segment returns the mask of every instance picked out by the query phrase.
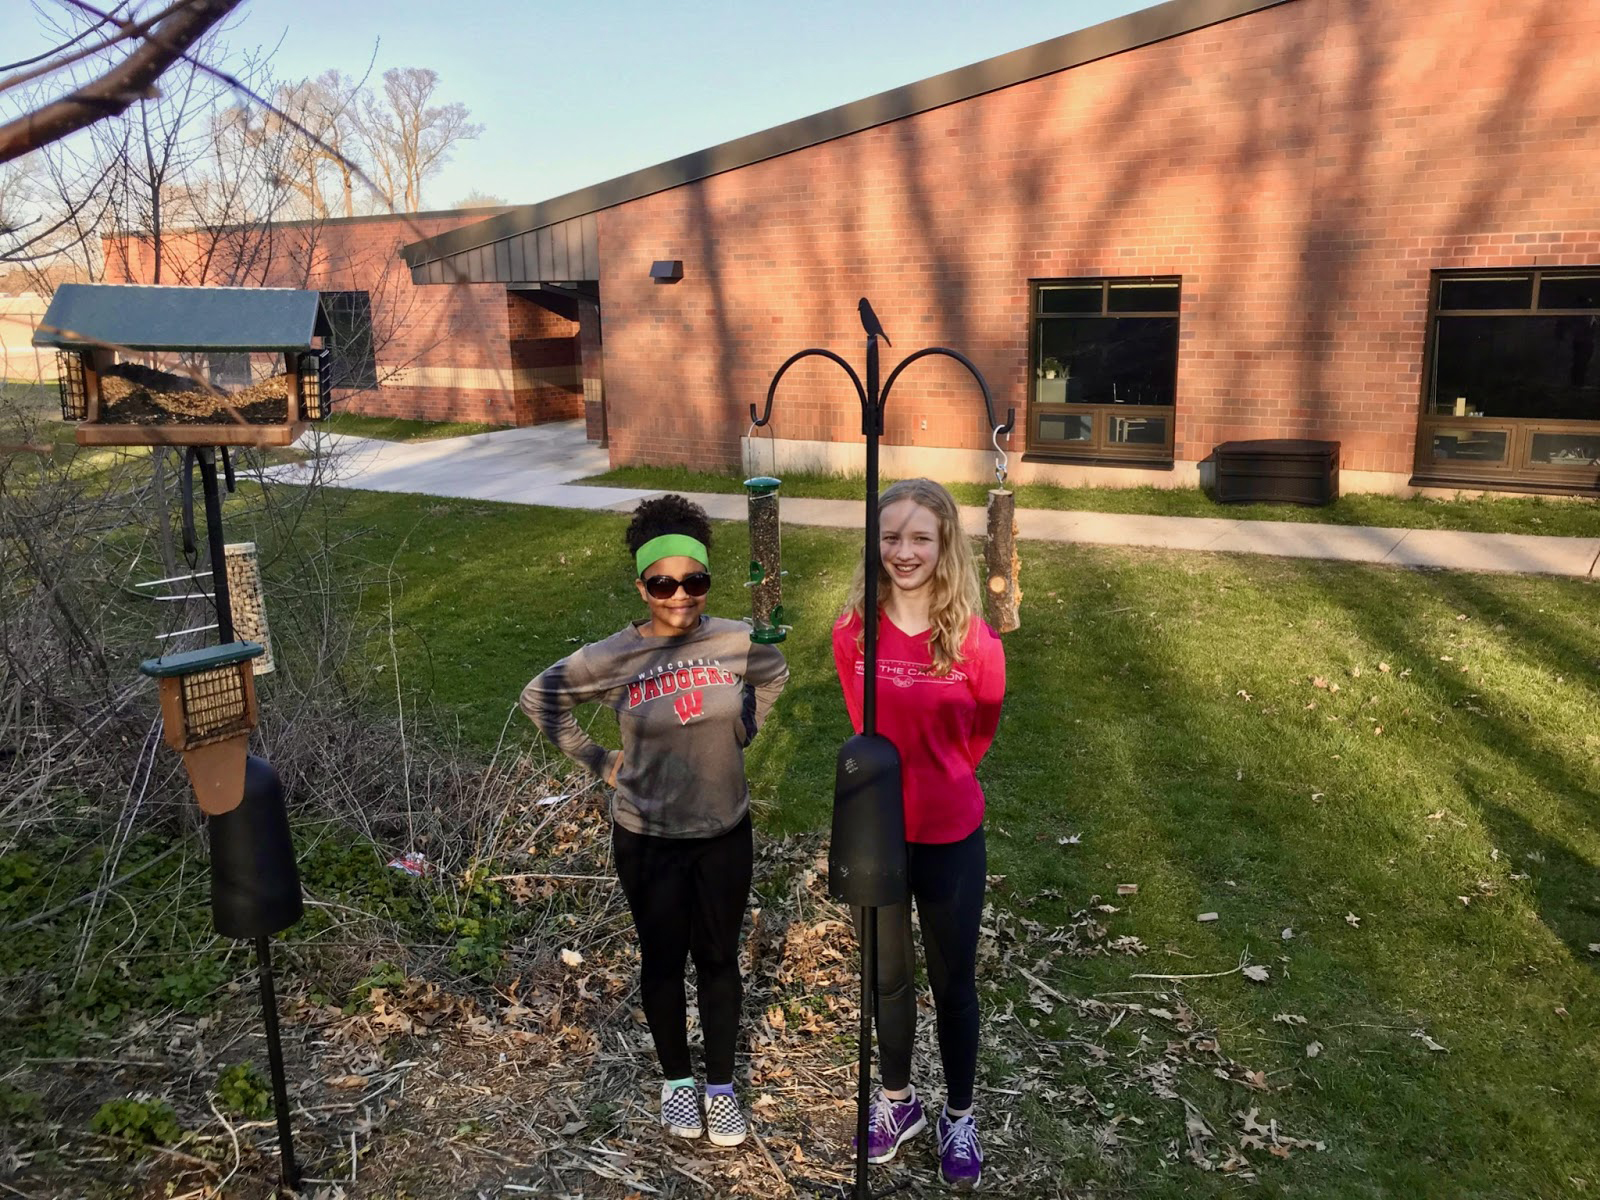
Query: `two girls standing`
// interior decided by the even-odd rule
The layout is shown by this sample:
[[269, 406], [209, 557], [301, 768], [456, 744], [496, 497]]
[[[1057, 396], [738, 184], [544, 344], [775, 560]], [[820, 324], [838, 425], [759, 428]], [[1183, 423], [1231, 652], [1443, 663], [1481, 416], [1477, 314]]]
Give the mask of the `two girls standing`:
[[[743, 753], [786, 683], [787, 669], [777, 648], [752, 643], [744, 622], [705, 617], [711, 529], [703, 511], [677, 496], [641, 503], [626, 535], [649, 616], [551, 666], [523, 690], [521, 707], [564, 752], [614, 787], [613, 852], [640, 938], [643, 1005], [663, 1070], [661, 1119], [670, 1134], [736, 1146], [747, 1133], [731, 1083], [740, 999], [737, 944], [751, 877], [752, 849]], [[973, 1106], [979, 1018], [974, 969], [985, 882], [984, 798], [975, 773], [996, 732], [1006, 682], [1000, 640], [979, 617], [975, 565], [949, 492], [925, 479], [891, 485], [879, 498], [878, 684], [892, 680], [892, 703], [878, 705], [880, 728], [901, 754], [911, 894], [920, 918], [948, 1095], [937, 1122], [942, 1178], [955, 1188], [976, 1187], [983, 1167]], [[910, 1075], [916, 1013], [910, 903], [877, 910], [881, 1092], [871, 1113], [869, 1159], [882, 1163], [928, 1124]], [[865, 560], [833, 636], [835, 660], [851, 721], [862, 728]], [[704, 1113], [691, 1072], [685, 1031], [684, 970], [688, 955], [696, 962], [707, 1071]], [[623, 750], [608, 753], [579, 729], [571, 709], [596, 699], [618, 711]]]

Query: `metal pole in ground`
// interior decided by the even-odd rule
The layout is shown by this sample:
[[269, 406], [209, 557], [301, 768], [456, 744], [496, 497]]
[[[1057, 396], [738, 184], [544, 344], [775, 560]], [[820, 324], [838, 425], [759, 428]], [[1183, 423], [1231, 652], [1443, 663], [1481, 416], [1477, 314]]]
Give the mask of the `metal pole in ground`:
[[[260, 993], [274, 1095], [280, 1154], [282, 1183], [289, 1189], [298, 1190], [300, 1174], [294, 1152], [271, 960], [270, 938], [259, 934], [254, 940], [260, 985]], [[207, 541], [212, 571], [219, 641], [225, 644], [235, 640], [225, 557], [220, 495], [215, 451], [207, 446], [193, 451], [201, 473], [207, 525]]]

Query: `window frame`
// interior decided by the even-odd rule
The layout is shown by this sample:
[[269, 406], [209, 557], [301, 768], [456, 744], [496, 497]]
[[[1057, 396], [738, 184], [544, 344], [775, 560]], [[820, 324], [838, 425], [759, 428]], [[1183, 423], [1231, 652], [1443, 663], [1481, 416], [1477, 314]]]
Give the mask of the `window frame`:
[[[348, 391], [376, 390], [379, 385], [376, 363], [376, 349], [370, 292], [363, 289], [334, 289], [320, 291], [320, 300], [329, 324], [330, 331], [325, 343], [330, 352], [328, 367], [333, 388]], [[364, 328], [355, 328], [349, 338], [342, 337], [346, 327], [337, 319], [347, 314], [356, 321], [364, 322]], [[349, 353], [352, 346], [358, 348], [359, 356], [353, 363]]]
[[[1174, 463], [1182, 309], [1182, 276], [1172, 275], [1099, 276], [1029, 279], [1028, 400], [1024, 461], [1060, 462], [1170, 469]], [[1141, 318], [1166, 318], [1175, 322], [1171, 405], [1042, 401], [1040, 397], [1041, 339], [1045, 321], [1136, 319]], [[1171, 285], [1177, 289], [1176, 305], [1172, 310], [1114, 312], [1109, 308], [1113, 284]], [[1091, 284], [1100, 286], [1100, 310], [1096, 313], [1043, 313], [1041, 300], [1047, 288]], [[1087, 441], [1066, 441], [1042, 438], [1039, 427], [1045, 418], [1071, 415], [1091, 417], [1091, 435]], [[1164, 437], [1160, 443], [1132, 443], [1110, 439], [1114, 420], [1153, 420], [1165, 421]]]
[[[1431, 272], [1411, 485], [1486, 486], [1502, 490], [1592, 494], [1600, 490], [1600, 464], [1556, 466], [1532, 460], [1534, 438], [1546, 434], [1572, 434], [1600, 439], [1600, 420], [1566, 420], [1537, 417], [1457, 417], [1450, 413], [1429, 411], [1437, 390], [1439, 318], [1444, 317], [1476, 318], [1600, 316], [1600, 309], [1540, 308], [1541, 291], [1545, 275], [1600, 275], [1600, 266], [1526, 266], [1517, 267], [1436, 269]], [[1440, 304], [1446, 282], [1467, 278], [1516, 278], [1532, 276], [1529, 306], [1506, 309], [1448, 309]], [[1433, 453], [1434, 437], [1456, 433], [1506, 433], [1506, 457], [1500, 462], [1436, 459]]]

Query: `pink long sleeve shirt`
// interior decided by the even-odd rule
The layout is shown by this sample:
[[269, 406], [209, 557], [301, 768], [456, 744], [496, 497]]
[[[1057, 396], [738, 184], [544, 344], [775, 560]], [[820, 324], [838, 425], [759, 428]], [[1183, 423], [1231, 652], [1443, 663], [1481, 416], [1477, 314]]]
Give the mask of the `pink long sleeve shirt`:
[[[933, 675], [929, 633], [906, 635], [886, 617], [881, 620], [878, 644], [877, 732], [892, 741], [900, 755], [907, 840], [912, 843], [945, 844], [960, 841], [981, 826], [986, 801], [975, 771], [995, 737], [1005, 690], [1005, 661], [1000, 639], [987, 624], [975, 616], [959, 660], [945, 676]], [[853, 613], [846, 613], [832, 630], [835, 663], [852, 725], [858, 733], [863, 729], [864, 662], [857, 641], [862, 624]]]

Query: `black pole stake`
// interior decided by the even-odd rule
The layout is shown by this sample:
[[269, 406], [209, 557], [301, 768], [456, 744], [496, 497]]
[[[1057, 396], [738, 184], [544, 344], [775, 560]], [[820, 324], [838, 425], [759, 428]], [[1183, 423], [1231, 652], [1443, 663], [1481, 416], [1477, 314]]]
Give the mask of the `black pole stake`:
[[[944, 347], [930, 347], [915, 352], [900, 362], [880, 386], [879, 340], [892, 344], [868, 301], [862, 297], [857, 308], [867, 340], [865, 385], [846, 359], [827, 349], [811, 348], [796, 353], [781, 365], [769, 384], [764, 413], [758, 416], [754, 403], [750, 407], [753, 428], [767, 425], [771, 417], [772, 404], [779, 381], [791, 366], [806, 357], [824, 357], [840, 365], [853, 383], [860, 403], [866, 444], [865, 603], [863, 639], [863, 733], [850, 740], [841, 752], [841, 782], [851, 771], [870, 773], [869, 762], [892, 772], [897, 791], [899, 766], [892, 747], [884, 747], [887, 757], [872, 750], [871, 742], [876, 736], [877, 694], [877, 644], [879, 436], [883, 433], [885, 405], [896, 378], [914, 361], [933, 354], [957, 359], [973, 376], [981, 389], [991, 438], [1013, 429], [1015, 412], [1009, 409], [1005, 424], [995, 422], [991, 393], [981, 373], [965, 355]], [[870, 1200], [910, 1186], [901, 1181], [875, 1194], [868, 1185], [869, 1113], [871, 1101], [871, 1053], [877, 980], [876, 961], [876, 906], [857, 907], [861, 915], [860, 947], [862, 1000], [859, 1042], [857, 1136], [853, 1200]], [[861, 861], [858, 855], [855, 878], [846, 889], [882, 893], [886, 873], [880, 864]], [[839, 830], [840, 792], [836, 791], [835, 831]], [[879, 855], [888, 852], [880, 837], [872, 848]], [[839, 896], [836, 881], [830, 878], [830, 891]], [[830, 1187], [818, 1189], [843, 1195], [843, 1190]], [[851, 759], [852, 747], [860, 747], [860, 756]], [[834, 847], [830, 855], [830, 876], [833, 872]], [[903, 828], [898, 835], [903, 850]]]
[[[254, 938], [260, 985], [260, 994], [274, 1096], [282, 1182], [290, 1190], [298, 1190], [301, 1178], [294, 1151], [271, 960], [270, 939], [265, 934]], [[216, 452], [209, 446], [189, 450], [201, 473], [219, 642], [226, 644], [235, 640], [226, 567]], [[224, 447], [221, 456], [230, 492], [234, 484], [231, 464]], [[186, 511], [186, 530], [192, 530], [192, 512]]]
[[280, 1153], [282, 1182], [289, 1190], [298, 1190], [302, 1181], [294, 1152], [284, 1065], [279, 1032], [269, 937], [262, 935], [255, 938], [255, 949], [259, 968], [260, 994], [267, 1041]]

